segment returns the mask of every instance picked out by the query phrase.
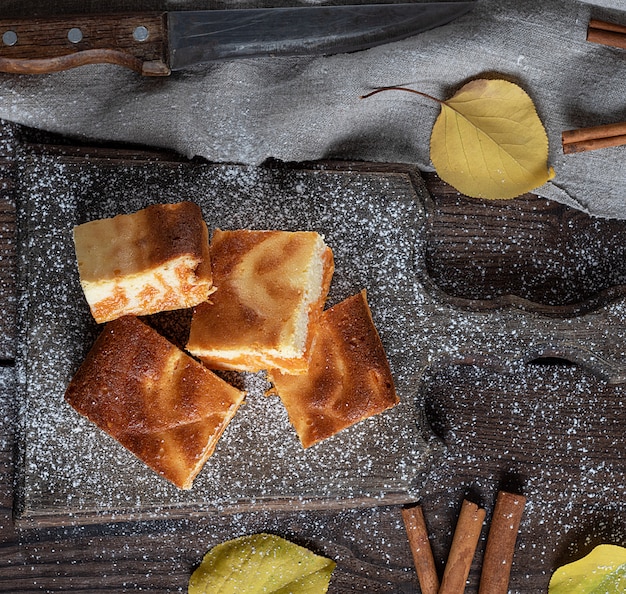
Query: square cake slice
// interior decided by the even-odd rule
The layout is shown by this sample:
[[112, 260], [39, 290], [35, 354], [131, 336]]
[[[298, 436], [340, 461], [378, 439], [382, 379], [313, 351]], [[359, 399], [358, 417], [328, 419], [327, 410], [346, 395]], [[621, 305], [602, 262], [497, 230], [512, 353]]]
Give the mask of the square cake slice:
[[315, 328], [309, 368], [305, 375], [288, 375], [275, 370], [269, 371], [269, 378], [282, 401], [304, 448], [309, 447], [360, 421], [378, 414], [394, 406], [399, 402], [389, 364], [379, 335], [375, 327], [366, 298], [366, 292], [362, 291], [325, 311]]
[[113, 437], [155, 471], [181, 489], [190, 489], [194, 479], [214, 450], [220, 437], [244, 399], [246, 394], [227, 383], [134, 316], [126, 316], [107, 323], [66, 390], [65, 399], [75, 409]]
[[213, 234], [210, 250], [213, 279], [216, 289], [209, 302], [196, 306], [192, 320], [187, 350], [205, 363], [209, 368], [254, 371], [276, 368], [291, 373], [302, 373], [307, 369], [310, 343], [310, 326], [322, 313], [334, 270], [333, 253], [318, 233], [309, 231], [264, 231], [242, 230], [225, 231], [217, 229]]
[[190, 201], [174, 204], [156, 204], [131, 214], [118, 215], [112, 218], [95, 220], [74, 227], [74, 241], [81, 286], [94, 318], [99, 324], [126, 315], [148, 315], [164, 311], [188, 308], [206, 300], [212, 291], [212, 285], [208, 231], [199, 206]]

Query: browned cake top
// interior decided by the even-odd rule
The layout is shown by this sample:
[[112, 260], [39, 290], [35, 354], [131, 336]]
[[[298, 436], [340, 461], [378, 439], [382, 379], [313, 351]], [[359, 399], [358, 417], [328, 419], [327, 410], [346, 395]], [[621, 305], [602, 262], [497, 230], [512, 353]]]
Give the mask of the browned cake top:
[[65, 397], [70, 405], [116, 439], [155, 470], [181, 488], [189, 488], [193, 479], [206, 459], [212, 452], [218, 439], [245, 395], [219, 378], [135, 317], [125, 316], [107, 324], [68, 387]]
[[[254, 231], [243, 230], [225, 231], [219, 230], [214, 231], [210, 252], [213, 269], [213, 280], [216, 290], [208, 302], [197, 307], [191, 327], [188, 349], [201, 358], [214, 357], [208, 364], [218, 364], [221, 355], [244, 366], [257, 353], [278, 359], [303, 357], [308, 341], [308, 328], [311, 318], [319, 316], [329, 288], [334, 268], [332, 252], [316, 232]], [[258, 368], [263, 369], [268, 366], [261, 361]]]
[[193, 256], [204, 262], [195, 274], [200, 278], [210, 278], [210, 266], [207, 229], [199, 205], [188, 201], [175, 204], [156, 204], [131, 214], [118, 215], [112, 218], [90, 221], [74, 228], [74, 236], [82, 281], [97, 281], [130, 275], [159, 267], [164, 263], [182, 256]]
[[211, 255], [214, 260], [213, 274], [218, 280], [220, 293], [211, 300], [220, 307], [220, 315], [213, 320], [212, 331], [214, 345], [220, 338], [232, 345], [234, 327], [236, 336], [247, 342], [260, 339], [253, 336], [259, 327], [258, 321], [263, 324], [262, 341], [274, 346], [279, 346], [285, 322], [302, 299], [303, 287], [297, 283], [289, 283], [289, 277], [296, 271], [306, 270], [311, 258], [311, 234], [289, 234], [274, 232], [252, 232], [240, 231], [232, 232], [216, 230], [211, 243]]
[[383, 346], [372, 319], [365, 292], [363, 291], [326, 310], [315, 328], [314, 341], [308, 372], [303, 375], [292, 375], [270, 372], [270, 377], [305, 448], [310, 446], [364, 419], [377, 414], [397, 404], [398, 400], [391, 372]]

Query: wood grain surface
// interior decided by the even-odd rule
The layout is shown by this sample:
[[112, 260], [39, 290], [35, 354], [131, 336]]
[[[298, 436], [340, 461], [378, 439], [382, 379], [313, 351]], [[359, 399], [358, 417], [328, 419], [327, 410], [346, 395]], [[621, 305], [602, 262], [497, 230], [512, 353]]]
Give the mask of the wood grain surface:
[[[88, 64], [109, 63], [119, 65], [147, 75], [168, 75], [167, 54], [167, 36], [165, 16], [161, 11], [141, 14], [126, 13], [115, 15], [78, 15], [42, 18], [0, 19], [0, 36], [8, 34], [13, 36], [13, 43], [0, 43], [0, 71], [9, 73], [40, 74], [55, 72]], [[138, 29], [144, 36], [137, 40], [135, 33]]]
[[[420, 402], [415, 397], [415, 379], [423, 360], [414, 353], [428, 351], [414, 345], [417, 315], [431, 317], [426, 310], [413, 307], [416, 296], [414, 255], [424, 217], [422, 204], [427, 192], [421, 179], [398, 173], [361, 172], [352, 164], [340, 169], [270, 166], [253, 168], [227, 164], [129, 160], [126, 154], [102, 158], [96, 149], [88, 157], [39, 145], [22, 147], [17, 177], [18, 259], [18, 371], [20, 407], [17, 474], [18, 520], [56, 525], [70, 514], [87, 522], [101, 522], [109, 516], [131, 519], [195, 514], [217, 509], [238, 512], [271, 508], [304, 509], [408, 503], [418, 495], [422, 477], [437, 453], [423, 425]], [[401, 402], [369, 422], [359, 423], [309, 450], [303, 449], [278, 398], [266, 397], [269, 386], [262, 374], [230, 374], [229, 379], [247, 392], [246, 405], [237, 412], [191, 489], [183, 492], [168, 484], [63, 403], [65, 387], [100, 331], [84, 302], [77, 274], [71, 228], [78, 223], [138, 210], [154, 203], [157, 195], [160, 202], [177, 202], [182, 196], [199, 204], [208, 228], [319, 229], [334, 254], [334, 272], [326, 305], [331, 306], [365, 288], [373, 316], [378, 322]], [[187, 344], [189, 316], [180, 318], [178, 344]], [[429, 341], [419, 324], [422, 342]], [[391, 277], [393, 291], [386, 288]]]
[[[533, 364], [512, 365], [507, 372], [477, 365], [456, 365], [430, 369], [422, 388], [427, 420], [448, 447], [439, 465], [428, 476], [421, 501], [441, 577], [461, 503], [465, 497], [486, 508], [488, 525], [499, 488], [518, 491], [527, 497], [511, 574], [510, 593], [545, 593], [551, 573], [559, 564], [578, 558], [600, 542], [626, 545], [625, 385], [609, 385], [583, 368], [562, 360], [538, 358]], [[111, 522], [99, 525], [17, 530], [13, 522], [13, 446], [15, 410], [15, 314], [14, 205], [11, 192], [13, 143], [32, 139], [32, 133], [4, 123], [0, 145], [0, 261], [2, 313], [0, 323], [0, 591], [13, 592], [185, 591], [190, 573], [213, 544], [243, 534], [269, 530], [338, 561], [329, 592], [413, 593], [419, 589], [399, 508], [393, 506], [335, 511], [270, 511], [139, 522]], [[432, 194], [429, 228], [428, 266], [433, 281], [462, 302], [517, 293], [543, 304], [562, 306], [586, 302], [587, 309], [622, 297], [626, 222], [593, 220], [578, 212], [529, 195], [505, 203], [468, 200], [432, 176], [426, 178]], [[487, 530], [485, 525], [465, 591], [477, 592]]]

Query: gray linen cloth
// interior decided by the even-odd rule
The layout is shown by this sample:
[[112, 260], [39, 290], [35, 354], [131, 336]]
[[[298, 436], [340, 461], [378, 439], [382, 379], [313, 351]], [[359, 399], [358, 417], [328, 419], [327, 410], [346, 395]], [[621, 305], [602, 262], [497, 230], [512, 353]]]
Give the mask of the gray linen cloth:
[[[273, 57], [235, 60], [204, 65], [163, 78], [145, 78], [117, 66], [93, 65], [55, 74], [34, 76], [0, 75], [0, 118], [71, 136], [110, 141], [125, 141], [175, 150], [190, 157], [201, 156], [216, 162], [259, 164], [269, 158], [296, 162], [329, 158], [411, 163], [430, 171], [429, 136], [440, 107], [409, 93], [386, 92], [364, 100], [359, 96], [380, 86], [405, 85], [445, 100], [467, 80], [481, 76], [502, 77], [518, 83], [532, 96], [551, 142], [549, 162], [556, 170], [556, 178], [537, 190], [540, 195], [574, 206], [597, 217], [626, 218], [626, 168], [622, 167], [626, 146], [570, 155], [561, 153], [561, 131], [626, 120], [626, 51], [585, 42], [586, 28], [590, 17], [610, 19], [626, 24], [626, 0], [478, 0], [473, 11], [449, 24], [397, 42], [354, 53], [320, 57]], [[198, 3], [177, 2], [161, 3], [166, 8], [198, 8]], [[8, 3], [8, 12], [19, 12], [18, 3]]]

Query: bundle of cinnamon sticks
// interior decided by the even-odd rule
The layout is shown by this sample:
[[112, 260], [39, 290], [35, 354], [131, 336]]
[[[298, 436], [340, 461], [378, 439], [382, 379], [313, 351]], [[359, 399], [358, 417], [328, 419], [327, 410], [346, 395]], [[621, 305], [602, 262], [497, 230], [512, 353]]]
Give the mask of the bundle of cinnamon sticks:
[[[486, 513], [484, 509], [464, 499], [460, 512], [441, 582], [440, 583], [429, 539], [427, 527], [421, 505], [404, 508], [402, 514], [422, 594], [463, 594], [480, 537]], [[507, 594], [509, 579], [518, 531], [526, 500], [524, 496], [502, 491], [497, 496], [485, 550], [480, 581], [479, 594]]]
[[[622, 145], [626, 144], [626, 122], [619, 122], [610, 124], [562, 132], [562, 145], [564, 154], [569, 154]], [[587, 41], [617, 48], [626, 49], [626, 26], [595, 19], [591, 19], [588, 24]]]

